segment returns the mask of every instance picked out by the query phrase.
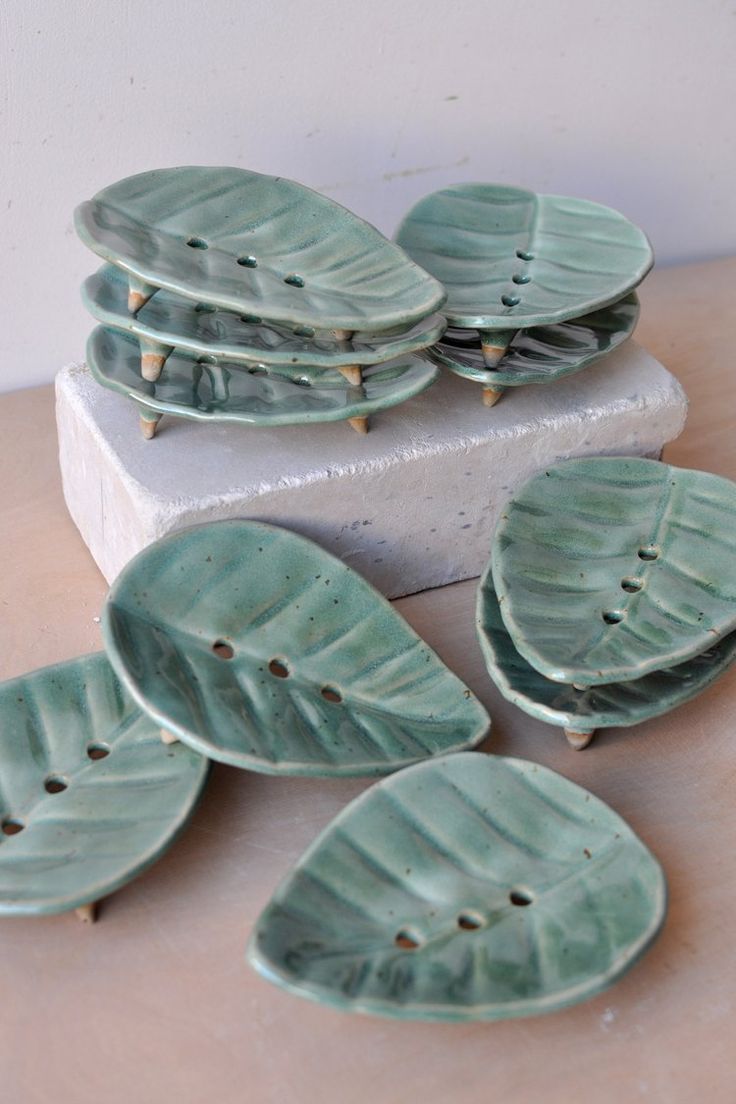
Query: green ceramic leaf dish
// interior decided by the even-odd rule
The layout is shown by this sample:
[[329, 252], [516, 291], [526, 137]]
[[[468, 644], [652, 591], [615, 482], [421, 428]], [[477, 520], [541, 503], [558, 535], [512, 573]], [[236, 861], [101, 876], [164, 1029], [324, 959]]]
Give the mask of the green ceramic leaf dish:
[[408, 1019], [456, 1021], [505, 1019], [553, 1011], [592, 997], [612, 983], [644, 953], [661, 929], [666, 910], [666, 882], [659, 864], [626, 823], [600, 800], [547, 768], [519, 760], [471, 753], [451, 756], [410, 768], [368, 789], [335, 818], [286, 878], [259, 919], [247, 950], [250, 962], [263, 976], [296, 994], [347, 1010]]
[[330, 199], [292, 181], [235, 168], [194, 166], [149, 171], [120, 181], [105, 188], [75, 211], [76, 228], [83, 242], [97, 254], [126, 271], [132, 278], [130, 309], [137, 309], [160, 286], [193, 299], [289, 325], [305, 325], [320, 329], [378, 332], [407, 326], [436, 311], [445, 299], [445, 289], [375, 228]]
[[[356, 334], [350, 342], [338, 341], [328, 333], [319, 333], [303, 326], [296, 330], [264, 325], [257, 316], [243, 316], [161, 290], [133, 316], [127, 309], [128, 287], [124, 272], [108, 264], [86, 280], [82, 288], [83, 301], [95, 318], [104, 325], [131, 332], [141, 340], [144, 374], [147, 379], [156, 379], [164, 360], [173, 347], [190, 350], [193, 354], [214, 356], [227, 360], [258, 366], [263, 363], [297, 376], [303, 368], [341, 369], [346, 366], [368, 366], [385, 362], [429, 346], [438, 340], [445, 328], [444, 316], [435, 314], [396, 336]], [[155, 360], [157, 371], [146, 373], [146, 359]]]
[[657, 461], [634, 458], [602, 457], [564, 462], [535, 475], [506, 506], [494, 536], [491, 570], [504, 621], [519, 652], [542, 674], [553, 680], [587, 686], [631, 680], [685, 661], [706, 650], [736, 628], [736, 484], [712, 474], [675, 468]]
[[467, 183], [443, 189], [420, 200], [402, 221], [395, 238], [408, 254], [445, 285], [448, 296], [444, 311], [451, 326], [480, 329], [491, 359], [501, 356], [516, 330], [578, 318], [621, 299], [640, 283], [653, 264], [652, 250], [643, 232], [616, 211], [591, 201], [560, 196], [540, 195], [524, 189], [495, 184]]
[[273, 426], [361, 419], [410, 399], [428, 388], [439, 377], [439, 368], [417, 355], [410, 355], [397, 361], [365, 369], [362, 386], [351, 385], [338, 373], [329, 369], [304, 369], [295, 380], [282, 375], [278, 369], [270, 370], [264, 367], [250, 370], [232, 362], [209, 363], [206, 357], [201, 363], [185, 351], [175, 350], [168, 358], [158, 379], [154, 382], [141, 378], [139, 348], [136, 340], [122, 333], [97, 327], [89, 337], [86, 354], [88, 366], [98, 382], [135, 400], [145, 416], [158, 417], [165, 413], [196, 420], [239, 422], [255, 426]]
[[571, 745], [578, 749], [587, 746], [595, 730], [600, 728], [630, 726], [661, 715], [694, 698], [729, 668], [736, 657], [736, 633], [731, 633], [708, 650], [676, 666], [657, 671], [631, 681], [595, 686], [579, 691], [572, 686], [546, 679], [518, 653], [502, 618], [489, 567], [483, 576], [478, 592], [476, 627], [489, 674], [502, 695], [527, 713], [543, 721], [563, 728]]
[[172, 534], [144, 550], [120, 573], [109, 594], [102, 618], [105, 645], [112, 662], [130, 692], [156, 722], [208, 757], [265, 773], [330, 776], [384, 773], [428, 757], [473, 746], [484, 738], [491, 722], [483, 707], [371, 585], [344, 564], [312, 542], [286, 530], [255, 522], [232, 520], [205, 525]]
[[586, 316], [561, 323], [521, 330], [515, 336], [496, 368], [490, 369], [485, 364], [479, 337], [471, 330], [449, 330], [429, 354], [435, 362], [460, 376], [485, 385], [508, 387], [548, 383], [581, 370], [621, 345], [633, 332], [639, 313], [638, 297], [633, 293], [616, 303]]
[[3, 832], [0, 845], [0, 915], [52, 914], [83, 906], [115, 891], [149, 866], [169, 847], [192, 813], [205, 782], [209, 764], [205, 758], [185, 746], [165, 747], [156, 726], [139, 710], [119, 684], [104, 654], [96, 654], [36, 671], [0, 685], [0, 800]]

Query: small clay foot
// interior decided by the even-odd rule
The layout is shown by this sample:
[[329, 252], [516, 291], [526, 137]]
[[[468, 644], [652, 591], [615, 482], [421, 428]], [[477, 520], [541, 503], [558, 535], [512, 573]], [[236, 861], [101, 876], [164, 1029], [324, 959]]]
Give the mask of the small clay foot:
[[587, 747], [593, 738], [594, 730], [587, 732], [580, 732], [565, 728], [564, 732], [569, 745], [576, 750], [581, 750]]
[[355, 331], [335, 329], [332, 332], [336, 340], [346, 342], [351, 340]]
[[83, 923], [94, 923], [97, 918], [97, 902], [91, 902], [91, 903], [81, 906], [75, 909], [76, 917]]
[[503, 395], [503, 389], [488, 387], [483, 387], [483, 405], [487, 407], [491, 407], [495, 405]]
[[351, 366], [341, 366], [338, 370], [351, 385], [358, 386], [362, 385], [362, 371], [361, 367], [357, 365]]
[[164, 744], [169, 745], [178, 742], [178, 737], [173, 733], [165, 729], [161, 728], [160, 733], [161, 739]]
[[156, 433], [157, 427], [162, 415], [158, 415], [154, 417], [148, 416], [140, 415], [140, 428], [143, 437], [148, 440], [153, 439]]
[[128, 282], [129, 286], [128, 303], [128, 309], [130, 313], [134, 314], [144, 306], [146, 302], [150, 299], [157, 289], [134, 276], [129, 275]]
[[355, 431], [361, 434], [367, 434], [369, 431], [369, 423], [367, 415], [360, 417], [353, 417], [348, 419], [348, 422]]
[[147, 353], [142, 355], [141, 362], [141, 373], [143, 378], [150, 382], [155, 382], [159, 378], [165, 362], [165, 356], [157, 354]]

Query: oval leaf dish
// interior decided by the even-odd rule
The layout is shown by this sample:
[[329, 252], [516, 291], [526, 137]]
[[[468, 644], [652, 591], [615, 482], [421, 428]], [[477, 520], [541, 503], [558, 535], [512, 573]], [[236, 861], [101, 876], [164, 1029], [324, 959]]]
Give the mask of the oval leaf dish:
[[563, 462], [532, 477], [506, 506], [494, 535], [491, 571], [503, 618], [518, 651], [543, 675], [556, 681], [586, 685], [628, 681], [687, 660], [709, 648], [736, 627], [736, 485], [725, 478], [638, 458], [601, 457]]
[[422, 759], [475, 745], [485, 737], [490, 721], [483, 707], [373, 587], [351, 569], [312, 542], [281, 528], [233, 519], [173, 533], [145, 549], [123, 570], [111, 588], [103, 614], [103, 633], [108, 655], [132, 694], [160, 725], [210, 758], [267, 773], [315, 775], [355, 775], [385, 773]]
[[0, 855], [0, 915], [50, 914], [81, 907], [113, 892], [148, 867], [167, 849], [192, 813], [206, 779], [209, 764], [205, 758], [185, 746], [165, 747], [156, 726], [139, 710], [119, 684], [104, 654], [96, 654], [36, 671], [0, 685], [0, 788], [2, 808]]
[[257, 922], [248, 950], [250, 962], [263, 976], [296, 994], [347, 1010], [410, 1019], [457, 1021], [502, 1019], [552, 1011], [589, 998], [608, 986], [641, 956], [658, 934], [666, 912], [666, 882], [659, 864], [626, 823], [600, 800], [547, 768], [519, 760], [470, 753], [451, 756], [410, 768], [368, 789], [337, 816], [288, 875]]

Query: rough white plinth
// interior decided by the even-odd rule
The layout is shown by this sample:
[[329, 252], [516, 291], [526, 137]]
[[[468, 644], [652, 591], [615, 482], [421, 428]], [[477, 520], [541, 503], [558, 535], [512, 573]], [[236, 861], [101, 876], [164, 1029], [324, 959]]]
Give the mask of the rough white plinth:
[[686, 398], [678, 382], [642, 348], [631, 341], [599, 364], [565, 381], [509, 391], [495, 408], [483, 407], [479, 386], [447, 374], [427, 392], [408, 403], [373, 417], [369, 435], [359, 436], [344, 423], [268, 428], [196, 423], [164, 415], [155, 440], [142, 439], [136, 404], [97, 385], [83, 365], [66, 367], [57, 376], [57, 415], [64, 494], [71, 515], [108, 582], [141, 548], [170, 531], [201, 522], [232, 517], [256, 518], [285, 526], [309, 536], [356, 568], [388, 596], [396, 596], [478, 575], [487, 560], [492, 532], [502, 505], [512, 491], [542, 467], [564, 458], [600, 454], [658, 456], [663, 445], [680, 434], [686, 415]]

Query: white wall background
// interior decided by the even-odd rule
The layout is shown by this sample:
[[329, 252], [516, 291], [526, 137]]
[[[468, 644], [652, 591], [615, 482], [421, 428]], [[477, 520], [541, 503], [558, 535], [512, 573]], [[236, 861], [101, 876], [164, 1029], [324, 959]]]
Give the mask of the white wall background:
[[496, 180], [597, 199], [620, 209], [649, 232], [660, 264], [736, 252], [736, 0], [215, 0], [3, 0], [0, 4], [0, 213], [4, 259], [1, 273], [0, 391], [46, 382], [65, 361], [81, 358], [90, 322], [79, 303], [78, 284], [98, 263], [75, 238], [70, 214], [77, 203], [118, 178], [150, 168], [183, 164], [229, 164], [289, 176], [325, 192], [391, 234], [403, 212], [421, 195], [458, 180]]

